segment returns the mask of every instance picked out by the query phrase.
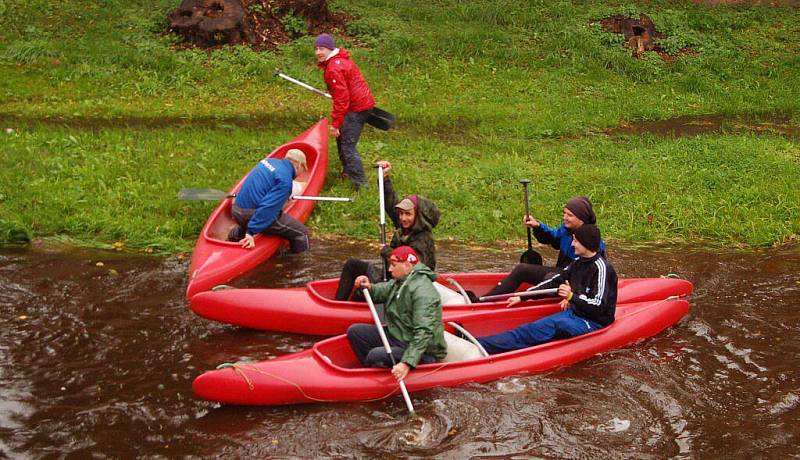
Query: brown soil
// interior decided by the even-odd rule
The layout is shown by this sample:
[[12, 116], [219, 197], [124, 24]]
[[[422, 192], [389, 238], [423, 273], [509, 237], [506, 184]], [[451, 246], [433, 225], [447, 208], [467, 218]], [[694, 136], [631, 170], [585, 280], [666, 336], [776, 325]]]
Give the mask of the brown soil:
[[305, 35], [316, 35], [324, 32], [340, 37], [346, 34], [345, 24], [353, 18], [344, 13], [331, 11], [326, 0], [200, 0], [195, 3], [208, 8], [207, 17], [211, 17], [221, 9], [222, 4], [233, 4], [238, 9], [239, 3], [244, 11], [244, 18], [235, 25], [241, 31], [230, 33], [217, 33], [200, 37], [198, 33], [185, 31], [175, 26], [176, 22], [174, 18], [179, 17], [178, 8], [170, 13], [171, 31], [185, 36], [188, 44], [206, 48], [229, 44], [247, 44], [258, 50], [274, 50], [279, 46]]
[[[328, 33], [339, 37], [345, 35], [345, 25], [352, 18], [343, 12], [331, 12], [325, 0], [243, 0], [254, 28], [257, 41], [255, 45], [256, 49], [274, 49], [278, 46], [289, 42], [304, 34], [313, 36], [323, 33]], [[298, 34], [291, 31], [287, 31], [284, 25], [285, 18], [290, 14], [303, 19], [305, 23], [305, 32]]]
[[735, 5], [758, 6], [781, 7], [800, 7], [800, 0], [694, 0], [694, 3], [713, 6], [720, 5]]
[[710, 134], [729, 133], [747, 133], [780, 135], [792, 139], [800, 138], [800, 126], [794, 123], [788, 115], [772, 114], [753, 115], [726, 116], [720, 115], [689, 115], [663, 120], [624, 123], [617, 127], [599, 131], [612, 137], [621, 136], [633, 136], [650, 135], [668, 137], [692, 137]]

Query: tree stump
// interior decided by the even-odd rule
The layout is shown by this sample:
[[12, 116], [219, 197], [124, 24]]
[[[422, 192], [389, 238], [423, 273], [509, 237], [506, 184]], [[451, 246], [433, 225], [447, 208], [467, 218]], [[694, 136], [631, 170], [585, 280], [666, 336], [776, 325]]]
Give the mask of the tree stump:
[[601, 24], [604, 29], [610, 32], [623, 34], [626, 46], [633, 50], [633, 55], [638, 58], [646, 51], [657, 49], [654, 39], [659, 38], [664, 38], [664, 35], [657, 31], [651, 19], [646, 14], [640, 14], [639, 20], [618, 15], [601, 20]]
[[183, 0], [180, 6], [169, 14], [170, 28], [198, 46], [203, 47], [210, 47], [223, 44], [255, 43], [255, 35], [244, 8], [239, 0]]

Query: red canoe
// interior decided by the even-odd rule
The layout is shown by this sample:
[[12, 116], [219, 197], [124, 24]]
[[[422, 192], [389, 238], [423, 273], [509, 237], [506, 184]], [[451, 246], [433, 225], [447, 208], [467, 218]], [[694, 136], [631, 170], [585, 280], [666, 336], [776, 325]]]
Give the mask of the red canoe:
[[[227, 282], [247, 272], [271, 257], [286, 241], [282, 238], [260, 234], [255, 236], [256, 247], [251, 249], [243, 249], [235, 242], [227, 242], [227, 234], [235, 224], [229, 211], [233, 201], [232, 197], [223, 200], [210, 216], [203, 229], [196, 244], [189, 269], [189, 281], [185, 297], [190, 298], [197, 293]], [[306, 155], [308, 170], [294, 180], [302, 187], [302, 192], [292, 192], [307, 196], [317, 196], [323, 185], [328, 167], [328, 134], [327, 119], [323, 119], [291, 141], [275, 149], [268, 157], [273, 158], [282, 158], [288, 150], [295, 148], [302, 150]], [[300, 200], [292, 201], [284, 212], [304, 223], [314, 208], [315, 201]], [[238, 192], [247, 174], [230, 190], [230, 194]]]
[[[399, 392], [397, 384], [388, 369], [360, 368], [344, 335], [317, 342], [311, 349], [256, 363], [239, 363], [227, 368], [207, 372], [194, 379], [193, 390], [196, 395], [207, 400], [238, 405], [269, 405], [345, 401], [371, 401], [386, 398]], [[577, 362], [601, 353], [631, 344], [655, 335], [682, 319], [689, 311], [689, 303], [678, 298], [617, 305], [616, 321], [609, 327], [581, 336], [506, 353], [463, 361], [443, 362], [417, 366], [404, 381], [410, 392], [444, 386], [452, 386], [472, 382], [485, 382], [515, 374], [538, 373]], [[482, 336], [504, 331], [548, 314], [535, 307], [528, 307], [477, 313], [463, 317], [461, 322], [474, 336]]]
[[[203, 292], [191, 297], [191, 309], [200, 316], [216, 321], [253, 329], [317, 335], [332, 335], [344, 333], [349, 325], [356, 323], [372, 323], [366, 303], [333, 300], [338, 283], [338, 278], [310, 282], [302, 288], [268, 289], [231, 289]], [[672, 296], [684, 296], [692, 293], [693, 285], [685, 280], [673, 278], [634, 278], [619, 280], [618, 303], [663, 299]], [[446, 279], [453, 278], [465, 289], [479, 294], [487, 292], [508, 274], [502, 273], [465, 273], [461, 274], [442, 275], [438, 283], [449, 285]], [[444, 319], [451, 321], [469, 313], [504, 309], [507, 302], [488, 302], [469, 305], [443, 305]], [[522, 305], [535, 305], [551, 307], [555, 303], [551, 298], [527, 301]]]

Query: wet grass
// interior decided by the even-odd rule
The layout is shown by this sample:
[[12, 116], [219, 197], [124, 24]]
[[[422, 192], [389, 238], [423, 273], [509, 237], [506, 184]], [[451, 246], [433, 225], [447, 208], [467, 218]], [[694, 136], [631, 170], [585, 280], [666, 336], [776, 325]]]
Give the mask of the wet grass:
[[[735, 6], [708, 7], [670, 2], [621, 2], [610, 7], [604, 2], [438, 2], [350, 0], [333, 4], [359, 17], [349, 29], [360, 46], [352, 50], [382, 106], [395, 114], [401, 125], [393, 132], [366, 131], [361, 146], [366, 162], [386, 157], [397, 165], [396, 183], [401, 192], [419, 192], [436, 200], [444, 212], [438, 236], [487, 243], [521, 236], [519, 177], [530, 177], [536, 185], [532, 209], [546, 221], [557, 223], [561, 205], [571, 194], [589, 194], [595, 202], [608, 238], [622, 242], [703, 240], [715, 244], [770, 245], [794, 240], [798, 233], [798, 147], [796, 138], [737, 129], [687, 138], [640, 135], [609, 138], [595, 133], [614, 127], [688, 117], [781, 113], [783, 132], [796, 132], [799, 114], [800, 14], [797, 9]], [[176, 49], [176, 38], [163, 34], [166, 12], [177, 4], [169, 0], [108, 1], [100, 5], [68, 0], [55, 7], [43, 0], [0, 0], [0, 180], [0, 240], [26, 231], [30, 236], [64, 235], [81, 241], [124, 242], [128, 246], [172, 251], [190, 248], [212, 205], [178, 203], [173, 197], [179, 188], [192, 186], [226, 188], [261, 156], [329, 112], [329, 101], [271, 77], [275, 67], [317, 86], [323, 86], [311, 53], [311, 37], [304, 37], [272, 53], [256, 53], [243, 46], [212, 50]], [[646, 12], [669, 38], [662, 45], [672, 51], [689, 46], [696, 52], [667, 63], [651, 52], [636, 61], [617, 37], [591, 23], [607, 15]], [[315, 231], [370, 239], [376, 233], [374, 189], [360, 193], [352, 206], [319, 206], [309, 222]], [[335, 177], [339, 167], [333, 157], [326, 193], [345, 195], [354, 193]]]

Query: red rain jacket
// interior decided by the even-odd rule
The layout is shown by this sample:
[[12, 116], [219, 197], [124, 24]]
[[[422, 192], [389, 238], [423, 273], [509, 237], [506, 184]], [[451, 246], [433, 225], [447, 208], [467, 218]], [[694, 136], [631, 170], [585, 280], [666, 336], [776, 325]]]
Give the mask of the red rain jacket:
[[357, 65], [351, 61], [348, 51], [340, 48], [337, 54], [319, 65], [324, 71], [324, 79], [328, 89], [333, 98], [333, 109], [331, 115], [333, 127], [338, 129], [342, 125], [345, 115], [349, 112], [359, 112], [373, 108], [375, 104], [374, 98]]

